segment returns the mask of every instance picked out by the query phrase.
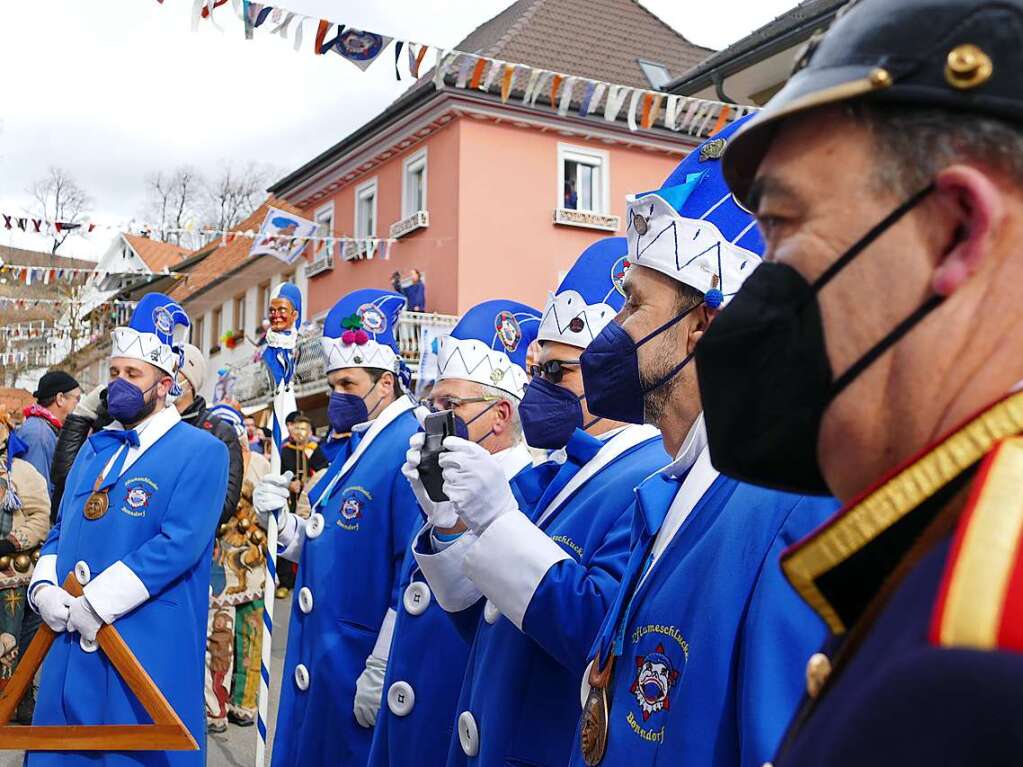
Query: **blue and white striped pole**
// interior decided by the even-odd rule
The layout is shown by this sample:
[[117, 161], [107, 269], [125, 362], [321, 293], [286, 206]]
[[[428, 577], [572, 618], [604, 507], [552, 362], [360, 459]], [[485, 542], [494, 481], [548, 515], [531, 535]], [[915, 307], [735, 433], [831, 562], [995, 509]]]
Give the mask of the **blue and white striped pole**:
[[[271, 307], [276, 299], [284, 298], [290, 301], [297, 311], [294, 326], [283, 332], [267, 331], [268, 345], [261, 356], [270, 374], [273, 387], [271, 427], [272, 431], [271, 472], [281, 474], [281, 449], [286, 429], [285, 418], [298, 408], [291, 384], [295, 370], [294, 351], [301, 319], [301, 295], [295, 286], [285, 283], [276, 288], [271, 297]], [[267, 521], [265, 563], [264, 602], [261, 653], [260, 684], [257, 711], [257, 726], [256, 767], [266, 767], [266, 755], [273, 621], [276, 581], [276, 560], [278, 544], [278, 527], [276, 518], [271, 513]]]

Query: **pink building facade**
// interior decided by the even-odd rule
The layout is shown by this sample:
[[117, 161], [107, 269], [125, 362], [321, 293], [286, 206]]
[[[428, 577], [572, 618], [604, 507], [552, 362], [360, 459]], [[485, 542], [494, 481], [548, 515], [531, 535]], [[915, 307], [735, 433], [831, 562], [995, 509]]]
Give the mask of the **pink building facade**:
[[395, 237], [383, 259], [383, 246], [370, 255], [351, 244], [318, 253], [307, 267], [310, 317], [322, 316], [339, 297], [359, 287], [389, 288], [391, 273], [419, 269], [425, 277], [428, 312], [459, 314], [478, 302], [495, 297], [515, 299], [539, 307], [582, 250], [598, 238], [625, 234], [622, 219], [625, 195], [657, 188], [696, 142], [683, 136], [631, 130], [624, 124], [530, 108], [510, 102], [506, 104], [458, 89], [430, 90], [426, 97], [391, 121], [329, 156], [320, 158], [273, 188], [333, 232], [354, 237]]

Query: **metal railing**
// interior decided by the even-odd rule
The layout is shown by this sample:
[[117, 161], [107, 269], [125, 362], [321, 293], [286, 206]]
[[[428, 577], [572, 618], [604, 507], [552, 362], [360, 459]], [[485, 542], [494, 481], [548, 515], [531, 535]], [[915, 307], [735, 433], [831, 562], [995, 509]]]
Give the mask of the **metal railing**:
[[[327, 391], [325, 362], [320, 341], [323, 326], [318, 323], [298, 342], [298, 360], [296, 368], [296, 396], [303, 397]], [[396, 329], [399, 352], [412, 371], [413, 377], [417, 376], [421, 349], [420, 345], [423, 327], [439, 328], [453, 328], [459, 318], [451, 315], [415, 312], [406, 312], [401, 315]], [[270, 379], [262, 362], [257, 361], [234, 366], [231, 371], [234, 378], [233, 395], [244, 407], [267, 402], [271, 393]]]

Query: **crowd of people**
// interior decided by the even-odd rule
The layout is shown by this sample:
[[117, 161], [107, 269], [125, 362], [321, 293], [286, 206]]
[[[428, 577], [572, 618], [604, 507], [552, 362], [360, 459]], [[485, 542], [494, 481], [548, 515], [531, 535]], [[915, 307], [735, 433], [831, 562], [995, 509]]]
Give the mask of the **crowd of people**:
[[[261, 609], [273, 588], [294, 589], [272, 757], [273, 767], [701, 765], [708, 767], [1018, 763], [1023, 737], [1018, 702], [1023, 673], [1023, 516], [1018, 498], [1023, 462], [1018, 233], [1023, 226], [1023, 96], [1015, 77], [1023, 3], [860, 0], [804, 53], [790, 82], [761, 113], [737, 120], [697, 148], [661, 183], [627, 197], [626, 236], [601, 239], [583, 250], [542, 309], [498, 297], [468, 309], [439, 349], [437, 378], [417, 402], [394, 333], [402, 312], [415, 309], [405, 292], [361, 288], [339, 299], [323, 322], [328, 434], [317, 444], [309, 418], [292, 413], [278, 473], [264, 460], [265, 434], [230, 401], [208, 408], [200, 396], [204, 360], [187, 342], [188, 316], [170, 297], [149, 293], [112, 337], [109, 383], [85, 395], [65, 373], [44, 376], [21, 437], [3, 420], [0, 578], [4, 595], [0, 643], [23, 647], [34, 613], [59, 635], [42, 669], [32, 721], [40, 725], [138, 723], [141, 712], [94, 644], [104, 625], [116, 627], [200, 744], [200, 752], [139, 752], [132, 764], [201, 765], [205, 731], [257, 722]], [[40, 751], [28, 755], [30, 766], [126, 763], [87, 753]], [[264, 582], [265, 529], [276, 521], [278, 584]], [[297, 288], [274, 292], [297, 315]], [[85, 593], [74, 597], [60, 585], [72, 572]], [[49, 533], [48, 475], [58, 509]]]

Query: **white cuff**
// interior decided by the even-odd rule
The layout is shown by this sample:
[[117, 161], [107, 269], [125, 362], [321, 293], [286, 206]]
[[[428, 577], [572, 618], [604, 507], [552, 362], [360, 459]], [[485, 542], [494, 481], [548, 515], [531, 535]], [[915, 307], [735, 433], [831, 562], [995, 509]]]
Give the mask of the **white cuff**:
[[445, 611], [454, 613], [467, 609], [477, 602], [482, 596], [481, 592], [463, 572], [463, 561], [467, 552], [478, 539], [476, 535], [470, 531], [466, 531], [442, 550], [432, 554], [425, 553], [421, 548], [430, 550], [432, 546], [432, 527], [426, 526], [413, 541], [413, 554], [438, 603]]
[[56, 572], [57, 555], [53, 554], [48, 554], [40, 557], [36, 565], [27, 591], [28, 601], [33, 610], [38, 611], [32, 597], [33, 591], [39, 586], [44, 584], [59, 585]]
[[382, 622], [375, 645], [371, 654], [384, 662], [388, 661], [390, 647], [397, 613], [393, 608], [389, 608]]
[[88, 602], [100, 618], [106, 623], [111, 623], [150, 599], [150, 594], [141, 579], [126, 565], [121, 561], [117, 561], [91, 580], [83, 589]]
[[303, 544], [306, 537], [306, 528], [307, 520], [289, 512], [283, 525], [280, 525], [278, 532], [278, 556], [289, 561], [298, 562], [301, 554]]
[[463, 565], [465, 574], [498, 609], [521, 630], [525, 612], [537, 588], [550, 568], [559, 562], [572, 559], [562, 548], [537, 527], [519, 510], [500, 515], [478, 539], [477, 543], [465, 556]]

